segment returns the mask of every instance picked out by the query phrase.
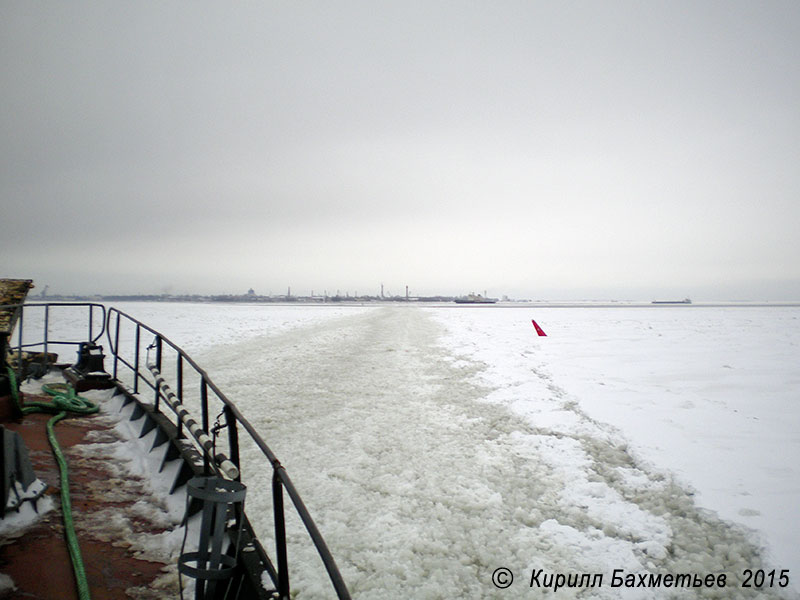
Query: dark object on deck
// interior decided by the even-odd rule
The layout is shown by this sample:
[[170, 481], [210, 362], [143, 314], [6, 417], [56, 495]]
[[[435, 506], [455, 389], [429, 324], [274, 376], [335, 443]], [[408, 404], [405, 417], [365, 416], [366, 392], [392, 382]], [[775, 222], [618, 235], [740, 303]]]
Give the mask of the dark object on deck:
[[89, 342], [83, 342], [79, 344], [78, 355], [78, 362], [65, 370], [64, 375], [76, 391], [80, 392], [92, 389], [108, 389], [114, 387], [111, 375], [104, 370], [104, 356], [102, 346]]
[[7, 363], [14, 371], [17, 375], [18, 381], [22, 381], [30, 378], [39, 379], [49, 372], [51, 366], [56, 364], [58, 357], [57, 353], [47, 352], [39, 352], [19, 351], [9, 352], [7, 356]]
[[0, 425], [0, 475], [2, 479], [0, 493], [0, 519], [4, 518], [8, 509], [18, 510], [23, 502], [31, 501], [36, 508], [36, 501], [44, 493], [46, 486], [40, 482], [37, 486], [32, 485], [37, 481], [29, 458], [27, 449], [20, 435]]

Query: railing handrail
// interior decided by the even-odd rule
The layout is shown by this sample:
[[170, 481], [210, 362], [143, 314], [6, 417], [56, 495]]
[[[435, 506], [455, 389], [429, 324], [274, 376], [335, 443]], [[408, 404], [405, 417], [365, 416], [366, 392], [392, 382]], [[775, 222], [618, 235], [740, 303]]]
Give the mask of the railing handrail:
[[[288, 566], [286, 556], [285, 523], [283, 504], [283, 490], [288, 494], [327, 571], [332, 584], [340, 600], [350, 600], [350, 594], [333, 557], [314, 521], [284, 467], [248, 420], [217, 386], [203, 369], [179, 346], [148, 325], [115, 308], [92, 302], [26, 302], [24, 303], [0, 305], [0, 308], [21, 310], [16, 323], [18, 342], [15, 346], [11, 341], [15, 331], [7, 332], [8, 346], [21, 352], [25, 348], [44, 346], [45, 357], [49, 344], [78, 345], [87, 340], [49, 340], [50, 309], [54, 307], [88, 307], [87, 339], [94, 344], [106, 333], [114, 363], [112, 376], [117, 379], [118, 364], [122, 363], [132, 371], [134, 376], [134, 393], [138, 393], [138, 383], [140, 379], [157, 392], [154, 409], [158, 411], [159, 399], [163, 396], [158, 384], [152, 384], [143, 374], [139, 359], [141, 329], [151, 333], [157, 340], [157, 353], [156, 366], [160, 367], [162, 347], [165, 342], [178, 356], [178, 402], [182, 397], [182, 371], [184, 361], [201, 377], [201, 402], [203, 406], [203, 420], [202, 429], [208, 434], [207, 390], [211, 389], [223, 406], [229, 430], [230, 459], [240, 469], [237, 424], [243, 428], [273, 467], [273, 506], [275, 522], [278, 567], [275, 573], [267, 558], [269, 574], [277, 579], [276, 584], [281, 597], [289, 597]], [[24, 313], [26, 308], [44, 308], [43, 341], [23, 344]], [[136, 354], [133, 365], [120, 354], [119, 341], [120, 318], [126, 319], [136, 325]], [[94, 309], [102, 310], [102, 319], [99, 333], [94, 334]], [[209, 457], [206, 449], [201, 445], [206, 467], [213, 463], [215, 471], [219, 472], [214, 455]], [[116, 314], [116, 325], [112, 339], [112, 319]], [[177, 417], [179, 435], [183, 422]], [[18, 362], [18, 369], [22, 369], [22, 361]]]
[[232, 480], [239, 479], [239, 469], [223, 454], [213, 454], [214, 446], [213, 441], [203, 429], [196, 422], [183, 404], [177, 398], [158, 369], [154, 364], [148, 363], [147, 366], [153, 375], [162, 398], [167, 402], [170, 409], [175, 413], [181, 424], [187, 428], [197, 444], [202, 448], [209, 458], [214, 460], [225, 477]]
[[[33, 342], [26, 344], [21, 343], [23, 328], [21, 324], [24, 319], [24, 310], [28, 308], [45, 308], [45, 323], [47, 323], [50, 307], [87, 307], [90, 309], [89, 314], [88, 326], [89, 330], [89, 342], [94, 343], [100, 339], [105, 332], [107, 320], [107, 310], [104, 304], [92, 302], [76, 302], [28, 302], [13, 304], [6, 304], [0, 305], [0, 309], [21, 309], [18, 321], [18, 330], [19, 342], [15, 347], [19, 349], [36, 346], [50, 344], [60, 344], [77, 345], [88, 340], [81, 340], [77, 341], [71, 340], [50, 340], [46, 338], [41, 342]], [[102, 317], [100, 330], [96, 335], [92, 335], [93, 324], [93, 308], [99, 308], [102, 312]], [[8, 332], [9, 340], [13, 335], [13, 331]], [[47, 328], [44, 328], [44, 336], [48, 335]]]
[[[88, 340], [93, 343], [100, 339], [105, 331], [107, 319], [106, 307], [102, 304], [91, 302], [25, 302], [21, 303], [0, 305], [0, 309], [16, 309], [20, 311], [17, 320], [12, 319], [12, 329], [7, 332], [7, 343], [10, 350], [16, 349], [21, 359], [17, 361], [17, 376], [20, 380], [22, 376], [23, 362], [20, 355], [24, 349], [42, 346], [44, 354], [44, 366], [48, 364], [48, 353], [50, 345], [69, 345], [78, 346], [87, 339], [75, 340], [49, 340], [49, 320], [51, 307], [85, 307], [89, 309], [87, 318]], [[38, 342], [23, 343], [24, 336], [25, 310], [31, 308], [44, 308], [43, 340]], [[102, 312], [102, 317], [100, 325], [100, 331], [93, 336], [94, 322], [94, 308], [99, 308]], [[14, 345], [10, 340], [14, 335], [14, 329], [17, 330], [18, 343]]]
[[[224, 406], [224, 410], [228, 419], [232, 418], [235, 423], [228, 423], [230, 433], [234, 440], [229, 439], [231, 460], [239, 468], [238, 435], [235, 426], [236, 422], [247, 432], [251, 439], [269, 461], [273, 469], [273, 493], [275, 504], [276, 530], [280, 519], [282, 529], [284, 520], [281, 500], [278, 496], [285, 490], [320, 556], [335, 590], [340, 600], [345, 600], [351, 597], [333, 557], [313, 519], [285, 469], [276, 456], [249, 421], [244, 416], [235, 404], [229, 400], [208, 375], [183, 349], [159, 332], [141, 321], [111, 306], [107, 311], [105, 327], [111, 353], [114, 358], [114, 377], [116, 378], [118, 361], [134, 371], [134, 392], [138, 390], [139, 377], [149, 386], [156, 390], [156, 399], [160, 391], [139, 373], [139, 348], [140, 330], [145, 330], [154, 336], [158, 342], [157, 351], [157, 366], [160, 367], [162, 344], [166, 344], [179, 355], [179, 366], [185, 361], [201, 378], [203, 389], [210, 388]], [[120, 355], [119, 342], [119, 328], [121, 317], [136, 325], [136, 365], [132, 365]], [[288, 571], [285, 561], [285, 533], [284, 535], [284, 548], [278, 547], [278, 586], [288, 593]], [[204, 428], [208, 434], [206, 406], [203, 406]], [[116, 314], [115, 336], [112, 340], [112, 320]], [[279, 516], [277, 504], [281, 504]]]

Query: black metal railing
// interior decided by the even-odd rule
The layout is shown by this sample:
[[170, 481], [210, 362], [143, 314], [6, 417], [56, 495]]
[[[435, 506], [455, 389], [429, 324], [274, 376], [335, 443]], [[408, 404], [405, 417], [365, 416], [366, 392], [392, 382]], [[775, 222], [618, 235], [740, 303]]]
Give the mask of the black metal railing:
[[[203, 467], [206, 474], [214, 473], [224, 477], [234, 473], [236, 481], [241, 479], [239, 434], [243, 430], [272, 467], [272, 501], [277, 567], [265, 553], [265, 566], [280, 597], [289, 599], [290, 591], [287, 551], [284, 493], [288, 495], [326, 569], [339, 600], [350, 600], [350, 594], [329, 549], [284, 467], [256, 430], [204, 371], [186, 352], [159, 332], [138, 320], [117, 309], [90, 302], [50, 302], [2, 306], [19, 311], [16, 327], [17, 344], [8, 339], [9, 350], [21, 353], [32, 348], [42, 348], [46, 368], [49, 347], [67, 345], [78, 347], [84, 341], [95, 343], [106, 333], [113, 362], [112, 377], [130, 388], [135, 395], [140, 395], [142, 383], [153, 392], [153, 409], [174, 422], [179, 437], [184, 437], [185, 423], [173, 409], [173, 405], [188, 406], [194, 399], [199, 406], [201, 417], [200, 428], [205, 435], [221, 442], [227, 441], [228, 457], [237, 469], [220, 469], [223, 454], [200, 443], [194, 433], [189, 437], [203, 457]], [[49, 336], [52, 314], [68, 307], [86, 312], [73, 320], [71, 327], [73, 339], [61, 339]], [[163, 371], [171, 369], [175, 380], [174, 402], [161, 402], [167, 397], [160, 382]], [[41, 319], [33, 329], [41, 328], [41, 339], [30, 342], [29, 325], [31, 311], [41, 311]], [[211, 402], [222, 406], [214, 426], [209, 425], [213, 411]], [[195, 393], [191, 394], [186, 383], [187, 375], [194, 375]], [[252, 529], [245, 515], [236, 515], [244, 519], [252, 534]], [[17, 364], [20, 382], [22, 363], [20, 359]], [[127, 382], [120, 368], [127, 368]], [[171, 367], [166, 362], [170, 360], [175, 360]], [[145, 346], [145, 338], [153, 340]], [[166, 405], [170, 412], [161, 410]]]
[[[88, 341], [94, 343], [100, 339], [105, 332], [106, 320], [106, 307], [101, 304], [86, 302], [48, 302], [46, 303], [30, 303], [11, 305], [3, 305], [1, 309], [17, 311], [18, 316], [15, 329], [17, 344], [13, 343], [11, 334], [7, 343], [10, 351], [17, 352], [17, 378], [21, 380], [23, 372], [22, 352], [42, 348], [42, 365], [46, 370], [49, 365], [49, 355], [51, 347], [70, 346], [78, 347], [82, 342]], [[85, 315], [78, 317], [72, 328], [73, 339], [50, 338], [51, 314], [59, 312], [62, 314], [65, 309], [85, 309]], [[37, 334], [34, 341], [26, 341], [26, 333], [32, 325], [37, 332], [41, 328], [41, 338]], [[31, 325], [31, 319], [36, 318], [37, 312], [39, 319]], [[99, 323], [96, 316], [100, 314]], [[80, 325], [81, 320], [86, 324]]]
[[[174, 369], [175, 389], [171, 394], [180, 405], [191, 397], [199, 403], [202, 432], [215, 440], [227, 438], [227, 456], [237, 469], [236, 480], [241, 480], [240, 447], [239, 436], [242, 429], [272, 466], [272, 499], [277, 568], [268, 563], [268, 570], [281, 598], [289, 598], [289, 575], [286, 538], [286, 519], [284, 505], [284, 492], [288, 495], [323, 563], [338, 597], [343, 600], [350, 598], [346, 585], [323, 538], [284, 467], [256, 430], [204, 371], [186, 352], [159, 332], [138, 320], [114, 308], [108, 308], [106, 327], [113, 362], [113, 378], [120, 380], [120, 366], [128, 367], [133, 393], [139, 394], [142, 383], [154, 392], [153, 410], [163, 413], [162, 408], [166, 405], [174, 414], [179, 435], [183, 435], [184, 423], [172, 410], [173, 403], [162, 402], [165, 396], [160, 383], [165, 367]], [[223, 476], [227, 474], [221, 467], [216, 451], [210, 452], [194, 437], [204, 459], [204, 470]], [[224, 418], [224, 426], [209, 427], [210, 416], [213, 412], [210, 402], [223, 406], [219, 416]], [[187, 370], [194, 374], [196, 389], [190, 395], [186, 383]], [[121, 336], [127, 337], [133, 347], [127, 352], [123, 352], [120, 343]], [[144, 337], [153, 339], [146, 347]], [[168, 360], [176, 361], [170, 366], [166, 364]], [[219, 436], [221, 429], [225, 431], [225, 436]]]

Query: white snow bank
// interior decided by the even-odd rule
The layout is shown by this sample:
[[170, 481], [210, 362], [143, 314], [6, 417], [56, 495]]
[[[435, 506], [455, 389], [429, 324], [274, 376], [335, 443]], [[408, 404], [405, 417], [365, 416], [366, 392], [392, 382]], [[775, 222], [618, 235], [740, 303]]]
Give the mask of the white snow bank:
[[[463, 358], [484, 363], [478, 379], [491, 390], [486, 399], [507, 406], [535, 426], [563, 432], [580, 431], [579, 413], [618, 429], [631, 444], [631, 453], [670, 473], [696, 492], [697, 504], [759, 532], [771, 563], [778, 569], [800, 566], [800, 524], [796, 518], [800, 489], [800, 407], [796, 390], [800, 389], [799, 349], [800, 309], [783, 307], [758, 308], [660, 307], [632, 308], [494, 308], [490, 310], [435, 309], [430, 311], [447, 330], [445, 344]], [[531, 318], [545, 330], [548, 337], [537, 337]]]

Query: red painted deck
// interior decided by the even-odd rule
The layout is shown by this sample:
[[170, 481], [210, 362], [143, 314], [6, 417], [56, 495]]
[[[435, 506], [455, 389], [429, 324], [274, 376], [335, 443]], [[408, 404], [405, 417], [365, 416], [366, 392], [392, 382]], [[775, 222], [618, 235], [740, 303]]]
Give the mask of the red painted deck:
[[[87, 530], [85, 525], [94, 511], [112, 509], [123, 513], [142, 497], [139, 486], [132, 479], [123, 486], [102, 457], [87, 457], [73, 451], [75, 446], [85, 442], [88, 431], [106, 429], [105, 420], [94, 415], [89, 417], [67, 418], [55, 426], [56, 434], [69, 465], [71, 499], [74, 519], [91, 593], [93, 599], [178, 598], [177, 576], [168, 577], [168, 583], [154, 586], [152, 582], [164, 574], [165, 563], [138, 559], [122, 537], [114, 537], [113, 542], [101, 540], [108, 535]], [[50, 600], [69, 600], [78, 598], [74, 577], [65, 539], [62, 519], [58, 468], [46, 437], [45, 424], [51, 415], [39, 414], [27, 415], [22, 421], [10, 422], [9, 398], [0, 398], [0, 422], [10, 430], [19, 432], [26, 444], [36, 476], [50, 486], [46, 494], [52, 497], [55, 508], [14, 540], [0, 538], [0, 572], [11, 577], [18, 589], [5, 597]], [[159, 529], [137, 517], [130, 516], [131, 527], [137, 532], [156, 533]]]

